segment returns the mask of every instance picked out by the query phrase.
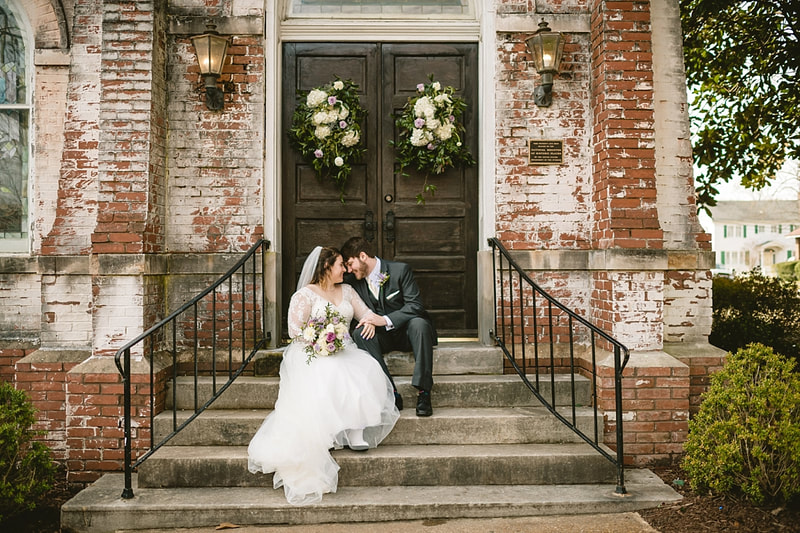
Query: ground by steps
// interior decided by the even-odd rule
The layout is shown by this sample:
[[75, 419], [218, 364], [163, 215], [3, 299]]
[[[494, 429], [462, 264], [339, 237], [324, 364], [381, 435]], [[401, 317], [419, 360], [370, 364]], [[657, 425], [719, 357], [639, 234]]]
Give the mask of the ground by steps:
[[[410, 377], [413, 361], [411, 354], [395, 353], [386, 358], [407, 405], [396, 428], [378, 448], [361, 453], [338, 449], [333, 454], [340, 467], [338, 492], [324, 496], [322, 503], [304, 508], [287, 505], [282, 490], [272, 490], [272, 476], [247, 472], [246, 445], [277, 399], [278, 379], [273, 377], [240, 378], [202, 415], [140, 466], [134, 480], [134, 499], [122, 500], [123, 475], [107, 475], [62, 506], [62, 530], [80, 532], [99, 532], [129, 529], [200, 527], [228, 522], [242, 525], [388, 521], [432, 518], [533, 516], [538, 515], [625, 512], [654, 506], [681, 498], [648, 470], [626, 471], [627, 496], [615, 495], [615, 469], [609, 462], [543, 408], [518, 377], [502, 375], [502, 353], [475, 343], [442, 343], [435, 352], [434, 416], [426, 418], [415, 417]], [[574, 419], [586, 434], [594, 434], [588, 379], [575, 377], [577, 405], [574, 411], [564, 406], [570, 397], [570, 376], [556, 376], [555, 393], [561, 414]], [[191, 414], [193, 379], [179, 379], [175, 390], [179, 424]], [[157, 439], [172, 432], [172, 412], [157, 416], [154, 427]], [[210, 379], [200, 379], [201, 399], [211, 393]], [[552, 386], [549, 379], [541, 381], [541, 392], [549, 398]]]

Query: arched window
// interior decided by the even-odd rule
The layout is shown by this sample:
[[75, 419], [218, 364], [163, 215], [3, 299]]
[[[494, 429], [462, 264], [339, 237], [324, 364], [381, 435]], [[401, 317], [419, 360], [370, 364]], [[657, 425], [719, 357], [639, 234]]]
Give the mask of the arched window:
[[28, 251], [29, 223], [29, 174], [31, 99], [29, 78], [27, 37], [29, 33], [24, 31], [15, 4], [6, 0], [0, 0], [0, 252], [18, 251]]

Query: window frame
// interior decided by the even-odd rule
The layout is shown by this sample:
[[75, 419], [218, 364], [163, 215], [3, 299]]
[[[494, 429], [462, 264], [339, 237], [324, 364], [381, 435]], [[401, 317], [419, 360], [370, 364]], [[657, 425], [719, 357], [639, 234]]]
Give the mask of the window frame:
[[18, 102], [11, 104], [0, 104], [0, 111], [9, 110], [22, 110], [27, 112], [27, 136], [25, 149], [27, 150], [27, 166], [24, 180], [26, 184], [25, 209], [26, 228], [22, 238], [6, 238], [0, 235], [0, 254], [9, 254], [30, 253], [32, 244], [32, 182], [34, 163], [34, 84], [34, 35], [27, 14], [17, 0], [4, 0], [5, 6], [14, 17], [21, 34], [24, 50], [25, 72], [24, 81], [26, 89], [24, 95], [24, 102]]

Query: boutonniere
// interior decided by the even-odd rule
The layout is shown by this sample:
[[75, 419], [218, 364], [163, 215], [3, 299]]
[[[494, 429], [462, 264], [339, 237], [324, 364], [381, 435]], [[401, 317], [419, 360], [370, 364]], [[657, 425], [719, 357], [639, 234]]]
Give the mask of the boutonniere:
[[378, 275], [377, 279], [378, 283], [378, 286], [381, 287], [389, 280], [389, 274], [387, 273], [380, 272]]

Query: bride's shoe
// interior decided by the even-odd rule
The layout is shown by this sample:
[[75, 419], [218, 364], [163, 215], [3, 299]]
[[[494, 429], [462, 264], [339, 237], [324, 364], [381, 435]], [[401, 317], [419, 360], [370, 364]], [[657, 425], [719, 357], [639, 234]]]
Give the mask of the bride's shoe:
[[347, 437], [349, 444], [349, 449], [356, 451], [365, 451], [369, 448], [369, 444], [363, 439], [363, 429], [352, 429], [347, 431]]

